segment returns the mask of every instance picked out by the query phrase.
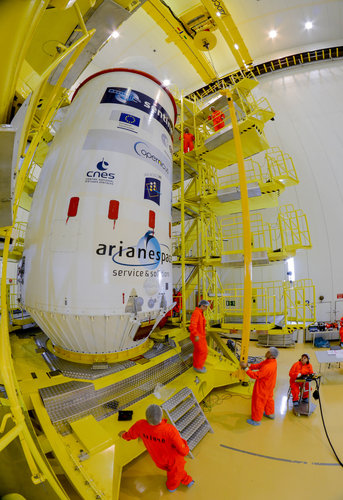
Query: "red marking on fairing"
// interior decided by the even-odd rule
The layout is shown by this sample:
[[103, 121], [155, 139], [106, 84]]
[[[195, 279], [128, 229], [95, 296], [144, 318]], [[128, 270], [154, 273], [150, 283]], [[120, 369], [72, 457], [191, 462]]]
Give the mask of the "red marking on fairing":
[[151, 210], [149, 212], [149, 226], [153, 231], [155, 228], [155, 212]]
[[70, 200], [68, 210], [66, 223], [67, 223], [70, 217], [75, 217], [77, 214], [79, 202], [79, 197], [72, 197]]
[[108, 217], [109, 219], [114, 221], [113, 226], [113, 230], [115, 227], [115, 223], [118, 218], [119, 210], [119, 201], [115, 200], [110, 200], [109, 204]]

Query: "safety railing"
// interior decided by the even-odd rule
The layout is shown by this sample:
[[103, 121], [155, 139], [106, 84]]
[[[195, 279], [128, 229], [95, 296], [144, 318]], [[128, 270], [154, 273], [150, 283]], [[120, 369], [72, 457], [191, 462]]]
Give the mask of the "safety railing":
[[[251, 315], [252, 323], [261, 323], [266, 324], [271, 323], [275, 323], [275, 317], [282, 314], [283, 310], [283, 293], [281, 283], [276, 282], [264, 283], [258, 283], [254, 282], [252, 285], [251, 310]], [[224, 285], [223, 297], [221, 299], [221, 306], [224, 323], [239, 323], [243, 316], [244, 304], [244, 289], [242, 285]]]
[[278, 216], [282, 245], [288, 252], [294, 252], [298, 249], [303, 248], [310, 248], [312, 247], [310, 234], [306, 214], [300, 209], [295, 210], [293, 205], [289, 204], [280, 208], [280, 211]]
[[[247, 181], [248, 183], [255, 182], [262, 182], [269, 177], [267, 173], [262, 171], [261, 165], [257, 161], [250, 159], [246, 159], [244, 163], [245, 167]], [[239, 186], [239, 177], [238, 168], [236, 164], [230, 166], [225, 169], [225, 175], [218, 175], [218, 180], [217, 189], [222, 189]]]
[[252, 71], [248, 70], [241, 70], [232, 73], [221, 79], [209, 84], [187, 96], [191, 100], [196, 100], [205, 98], [208, 96], [220, 91], [222, 89], [230, 86], [234, 86], [238, 83], [245, 79], [257, 81]]
[[[260, 163], [255, 160], [249, 159], [245, 160], [246, 177], [248, 183], [257, 182], [263, 191], [268, 190], [268, 184], [273, 189], [294, 185], [298, 183], [298, 177], [292, 159], [288, 154], [283, 152], [278, 147], [274, 147], [267, 150], [265, 154], [264, 160]], [[235, 164], [225, 168], [225, 175], [218, 175], [218, 189], [222, 189], [239, 186], [239, 178], [237, 165]]]
[[198, 99], [208, 96], [229, 85], [233, 82], [237, 82], [245, 78], [256, 80], [256, 76], [263, 75], [267, 73], [290, 68], [297, 65], [302, 66], [303, 64], [336, 59], [343, 57], [343, 46], [336, 46], [334, 47], [322, 48], [315, 50], [308, 51], [289, 55], [276, 59], [258, 64], [245, 71], [240, 70], [229, 74], [223, 77], [214, 83], [206, 85], [188, 96], [187, 97], [191, 99], [197, 98]]
[[[16, 222], [13, 227], [10, 241], [8, 258], [12, 260], [19, 260], [22, 255], [24, 247], [24, 240], [27, 226], [27, 222]], [[3, 254], [3, 244], [0, 244], [0, 256], [4, 255]]]
[[[189, 220], [185, 222], [185, 257], [191, 257], [196, 254], [196, 250], [195, 246], [197, 241], [197, 220]], [[181, 235], [178, 231], [178, 233], [173, 233], [172, 239], [172, 243], [173, 255], [179, 256], [181, 252]]]
[[[222, 255], [238, 254], [242, 254], [243, 250], [243, 223], [241, 215], [237, 214], [229, 217], [221, 218], [221, 227], [223, 246]], [[271, 231], [270, 224], [264, 223], [261, 213], [250, 213], [251, 235], [251, 246], [253, 251], [271, 251]]]
[[22, 253], [23, 253], [25, 236], [26, 231], [27, 227], [27, 222], [17, 222], [14, 224], [12, 236], [13, 236], [13, 246], [11, 252], [11, 254], [21, 257]]
[[[196, 137], [195, 145], [195, 149], [219, 131], [228, 126], [232, 126], [228, 103], [222, 97], [220, 93], [224, 90], [222, 86], [213, 96], [209, 102], [205, 95], [200, 99], [194, 96], [192, 107], [192, 100], [188, 100], [189, 104], [184, 111], [186, 119], [186, 126], [190, 126], [199, 132], [199, 136], [200, 142]], [[266, 98], [255, 99], [249, 86], [245, 87], [242, 83], [244, 78], [248, 81], [250, 79], [243, 76], [240, 80], [231, 82], [225, 87], [231, 89], [235, 108], [236, 117], [239, 125], [243, 124], [245, 120], [252, 119], [256, 119], [261, 125], [274, 116], [274, 113], [269, 102]], [[211, 111], [211, 103], [213, 103], [216, 112]]]
[[[253, 213], [250, 215], [251, 227], [251, 246], [253, 251], [266, 251], [271, 260], [281, 260], [295, 254], [296, 250], [308, 248], [311, 248], [311, 240], [306, 216], [301, 209], [295, 210], [292, 204], [280, 207], [277, 219], [277, 223], [273, 224], [264, 222], [261, 213]], [[243, 252], [243, 224], [241, 215], [237, 214], [232, 216], [221, 219], [221, 226], [223, 242], [223, 255], [240, 254]]]
[[291, 186], [297, 184], [299, 182], [292, 158], [288, 154], [283, 152], [280, 148], [276, 147], [272, 147], [266, 152], [265, 157], [267, 164], [268, 171], [271, 178], [278, 180], [285, 186]]
[[285, 298], [285, 306], [287, 310], [287, 319], [289, 324], [295, 324], [299, 327], [303, 328], [316, 321], [316, 312], [315, 289], [311, 279], [302, 279], [294, 282], [285, 282], [284, 286]]
[[[311, 279], [305, 280], [298, 280], [294, 282], [285, 281], [263, 282], [255, 282], [252, 286], [252, 298], [251, 311], [252, 323], [269, 324], [275, 324], [276, 320], [282, 323], [285, 327], [290, 326], [301, 328], [315, 321], [315, 288]], [[243, 299], [244, 291], [242, 285], [233, 284], [231, 285], [224, 285], [223, 294], [221, 298], [220, 313], [224, 323], [239, 323], [243, 313]]]
[[204, 214], [202, 215], [203, 221], [203, 235], [202, 242], [201, 255], [208, 259], [210, 259], [214, 257], [218, 257], [222, 255], [223, 245], [222, 231], [220, 223], [217, 219], [213, 213], [208, 216]]

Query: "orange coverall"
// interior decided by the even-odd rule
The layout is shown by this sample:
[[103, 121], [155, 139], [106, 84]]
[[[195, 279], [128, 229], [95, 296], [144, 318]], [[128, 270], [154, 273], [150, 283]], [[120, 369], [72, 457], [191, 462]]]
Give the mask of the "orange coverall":
[[[193, 359], [193, 366], [198, 369], [203, 368], [207, 357], [208, 352], [208, 348], [206, 340], [206, 330], [205, 332], [206, 321], [202, 309], [197, 307], [192, 314], [190, 322], [190, 338], [194, 346]], [[198, 335], [199, 339], [197, 342], [194, 338]]]
[[[277, 367], [276, 359], [270, 358], [271, 359], [266, 359], [260, 363], [256, 364], [252, 364], [246, 372], [249, 377], [256, 380], [253, 390], [252, 399], [252, 405], [251, 418], [255, 421], [261, 421], [264, 412], [268, 415], [274, 414], [274, 406], [273, 391], [276, 383]], [[251, 371], [256, 370], [258, 371]]]
[[225, 126], [224, 120], [225, 118], [225, 114], [218, 110], [215, 110], [209, 117], [208, 119], [213, 121], [214, 131], [218, 131], [219, 130]]
[[175, 307], [172, 309], [174, 310], [176, 315], [179, 315], [182, 309], [182, 296], [181, 291], [178, 291], [173, 297], [173, 299], [176, 303]]
[[164, 419], [157, 425], [151, 425], [143, 419], [138, 421], [126, 432], [122, 436], [122, 438], [129, 441], [140, 437], [154, 462], [161, 469], [167, 471], [167, 480], [166, 485], [169, 490], [174, 490], [181, 484], [187, 485], [194, 479], [185, 472], [184, 467], [186, 462], [184, 458], [189, 452], [187, 443], [180, 435], [176, 428]]
[[343, 321], [341, 318], [340, 322], [340, 326], [339, 333], [341, 341], [342, 344], [343, 342]]
[[[184, 132], [184, 153], [185, 153], [193, 151], [194, 147], [194, 142], [195, 138], [193, 134]], [[179, 138], [181, 141], [181, 136]]]
[[[293, 401], [294, 402], [299, 400], [299, 396], [301, 383], [294, 382], [298, 378], [298, 374], [304, 375], [308, 375], [314, 373], [311, 363], [303, 365], [301, 361], [297, 361], [297, 362], [293, 364], [289, 372], [290, 380], [290, 385]], [[309, 398], [308, 382], [307, 387], [303, 394], [303, 398]]]

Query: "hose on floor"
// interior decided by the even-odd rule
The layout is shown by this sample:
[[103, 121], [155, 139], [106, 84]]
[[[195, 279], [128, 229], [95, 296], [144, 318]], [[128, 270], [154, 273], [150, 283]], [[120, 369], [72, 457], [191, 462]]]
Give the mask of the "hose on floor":
[[320, 384], [318, 379], [315, 380], [316, 385], [316, 389], [313, 394], [314, 399], [318, 399], [319, 400], [319, 404], [322, 422], [327, 439], [334, 454], [339, 464], [343, 467], [343, 464], [339, 458], [332, 444], [330, 439], [326, 428], [325, 421], [323, 413], [320, 395], [319, 386]]

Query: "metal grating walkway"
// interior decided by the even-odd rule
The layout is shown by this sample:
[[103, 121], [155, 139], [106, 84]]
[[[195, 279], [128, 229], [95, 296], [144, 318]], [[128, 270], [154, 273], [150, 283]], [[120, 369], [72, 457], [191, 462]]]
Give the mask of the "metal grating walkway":
[[[175, 426], [181, 434], [182, 438], [186, 440], [190, 450], [192, 451], [195, 447], [208, 432], [213, 433], [213, 430], [209, 423], [192, 391], [188, 388], [184, 388], [161, 405], [163, 409], [167, 414], [170, 420]], [[190, 455], [193, 458], [192, 452]]]
[[161, 362], [134, 375], [95, 391], [93, 382], [72, 381], [44, 388], [39, 388], [39, 393], [51, 420], [56, 430], [64, 435], [71, 432], [70, 423], [91, 414], [98, 420], [105, 418], [121, 410], [129, 407], [138, 401], [153, 393], [157, 383], [167, 384], [178, 377], [192, 366], [192, 358], [191, 353], [192, 343], [188, 338], [181, 346], [181, 352]]

